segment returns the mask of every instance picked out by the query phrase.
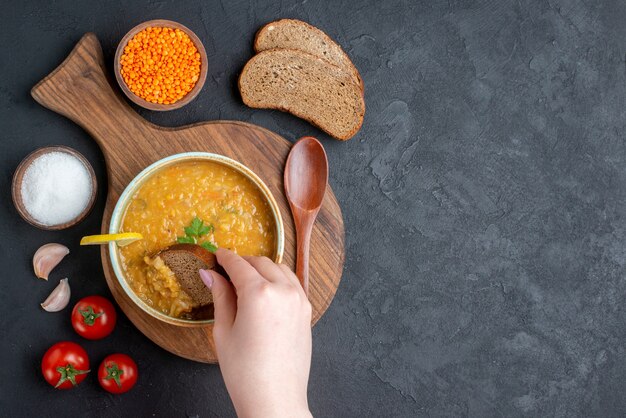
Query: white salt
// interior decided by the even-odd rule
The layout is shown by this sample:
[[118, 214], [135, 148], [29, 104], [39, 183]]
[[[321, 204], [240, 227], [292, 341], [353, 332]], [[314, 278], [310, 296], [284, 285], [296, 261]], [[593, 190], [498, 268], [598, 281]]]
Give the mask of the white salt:
[[40, 223], [51, 226], [66, 223], [78, 217], [87, 206], [91, 197], [92, 189], [90, 174], [82, 161], [72, 155], [62, 152], [50, 152], [35, 159], [26, 170], [22, 180], [21, 193], [24, 205], [28, 213]]

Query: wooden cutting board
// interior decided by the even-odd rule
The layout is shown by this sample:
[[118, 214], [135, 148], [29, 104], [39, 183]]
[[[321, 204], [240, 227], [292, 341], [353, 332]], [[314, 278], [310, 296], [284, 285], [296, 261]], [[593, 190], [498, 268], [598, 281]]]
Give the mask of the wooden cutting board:
[[[108, 175], [108, 195], [102, 222], [102, 232], [106, 234], [115, 204], [126, 186], [141, 170], [157, 160], [176, 153], [195, 151], [211, 152], [228, 156], [250, 167], [269, 187], [280, 207], [285, 226], [285, 245], [284, 262], [293, 269], [295, 265], [295, 232], [291, 214], [283, 190], [283, 169], [291, 144], [280, 136], [266, 129], [247, 123], [232, 121], [205, 122], [178, 128], [164, 128], [150, 123], [134, 112], [121, 95], [117, 87], [113, 88], [106, 74], [101, 46], [95, 35], [88, 32], [80, 41], [62, 64], [33, 88], [31, 94], [39, 104], [67, 117], [84, 128], [98, 143], [105, 157]], [[310, 299], [313, 309], [313, 324], [321, 317], [331, 303], [341, 278], [344, 260], [344, 229], [341, 211], [333, 191], [329, 187], [312, 235], [310, 270]], [[107, 246], [102, 246], [101, 258], [107, 283], [117, 303], [138, 329], [158, 345], [179, 356], [200, 362], [217, 363], [212, 333], [212, 326], [189, 328], [174, 326], [152, 318], [135, 305], [120, 286], [110, 264]]]

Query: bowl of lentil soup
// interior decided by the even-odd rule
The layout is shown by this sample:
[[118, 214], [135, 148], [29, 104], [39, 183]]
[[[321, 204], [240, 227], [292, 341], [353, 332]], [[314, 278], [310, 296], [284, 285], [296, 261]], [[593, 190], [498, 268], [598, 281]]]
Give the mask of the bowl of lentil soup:
[[208, 65], [208, 60], [203, 44], [193, 31], [181, 24], [173, 21], [159, 19], [145, 22], [134, 27], [123, 37], [117, 48], [114, 61], [115, 75], [121, 89], [128, 98], [138, 105], [150, 110], [163, 111], [178, 109], [193, 100], [201, 90], [206, 80]]
[[115, 275], [125, 292], [144, 312], [162, 321], [178, 326], [202, 326], [213, 322], [211, 308], [194, 306], [171, 273], [153, 255], [175, 243], [186, 234], [186, 228], [195, 219], [201, 219], [210, 232], [198, 238], [198, 244], [209, 242], [213, 245], [231, 249], [241, 255], [266, 256], [277, 262], [281, 262], [284, 248], [284, 230], [280, 210], [269, 189], [257, 175], [244, 165], [225, 156], [201, 152], [191, 152], [171, 156], [153, 163], [134, 178], [121, 195], [113, 211], [108, 233], [140, 232], [145, 238], [121, 248], [114, 243], [109, 243], [109, 255]]

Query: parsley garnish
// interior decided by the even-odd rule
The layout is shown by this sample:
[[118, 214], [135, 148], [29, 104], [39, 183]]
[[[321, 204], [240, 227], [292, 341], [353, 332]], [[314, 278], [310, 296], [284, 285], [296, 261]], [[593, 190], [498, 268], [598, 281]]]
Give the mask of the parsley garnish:
[[214, 253], [217, 249], [217, 246], [216, 246], [212, 243], [208, 241], [207, 241], [200, 244], [201, 246], [209, 251]]
[[[208, 234], [214, 231], [214, 228], [212, 224], [205, 225], [203, 221], [196, 217], [194, 217], [189, 226], [184, 228], [185, 236], [180, 236], [177, 238], [177, 242], [183, 244], [198, 244], [198, 239], [203, 236]], [[211, 252], [215, 252], [217, 250], [217, 246], [209, 241], [206, 241], [200, 244], [201, 246]]]
[[209, 224], [210, 225], [204, 225], [204, 222], [196, 217], [194, 218], [189, 226], [184, 228], [184, 230], [187, 236], [196, 236], [198, 237], [207, 234], [213, 230], [213, 225]]
[[183, 244], [183, 243], [190, 244], [194, 244], [196, 243], [196, 239], [193, 237], [186, 236], [182, 236], [177, 238], [177, 242]]

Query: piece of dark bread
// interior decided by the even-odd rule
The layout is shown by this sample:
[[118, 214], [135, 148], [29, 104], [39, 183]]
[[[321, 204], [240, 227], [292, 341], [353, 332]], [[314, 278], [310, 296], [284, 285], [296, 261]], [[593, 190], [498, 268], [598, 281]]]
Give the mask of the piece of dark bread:
[[191, 244], [175, 244], [159, 252], [158, 255], [169, 269], [173, 272], [182, 288], [193, 300], [193, 301], [201, 306], [209, 304], [213, 302], [213, 296], [211, 291], [205, 285], [199, 275], [199, 269], [213, 269], [216, 265], [216, 259], [215, 255], [199, 245]]
[[337, 139], [346, 140], [355, 135], [362, 125], [365, 111], [365, 104], [361, 89], [351, 76], [339, 67], [315, 56], [298, 50], [288, 49], [274, 49], [260, 52], [249, 60], [243, 69], [239, 79], [239, 88], [244, 104], [254, 108], [270, 108], [289, 112], [312, 123]]
[[281, 19], [267, 24], [258, 31], [255, 37], [254, 48], [256, 53], [267, 50], [279, 48], [284, 49], [296, 49], [314, 55], [327, 61], [343, 69], [354, 77], [363, 91], [363, 82], [358, 71], [348, 56], [339, 45], [320, 29], [300, 20], [292, 19]]

